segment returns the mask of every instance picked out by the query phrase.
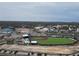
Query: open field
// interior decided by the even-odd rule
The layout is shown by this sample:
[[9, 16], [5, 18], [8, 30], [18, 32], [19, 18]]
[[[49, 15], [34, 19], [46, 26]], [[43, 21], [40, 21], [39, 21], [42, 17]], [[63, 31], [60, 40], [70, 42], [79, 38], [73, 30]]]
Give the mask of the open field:
[[76, 41], [71, 38], [53, 38], [49, 37], [48, 39], [33, 39], [39, 42], [37, 43], [40, 44], [72, 44]]

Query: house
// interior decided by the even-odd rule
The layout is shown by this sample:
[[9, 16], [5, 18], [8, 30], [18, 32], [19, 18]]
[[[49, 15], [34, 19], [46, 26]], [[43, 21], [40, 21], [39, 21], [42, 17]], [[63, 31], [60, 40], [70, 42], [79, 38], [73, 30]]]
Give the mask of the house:
[[32, 31], [31, 36], [45, 36], [43, 37], [47, 36], [45, 33], [41, 33], [33, 32]]
[[43, 26], [39, 26], [37, 27], [33, 28], [37, 30], [44, 28], [43, 27]]
[[48, 32], [54, 32], [58, 29], [53, 28], [49, 28]]
[[59, 32], [62, 33], [68, 33], [68, 30], [62, 29], [60, 29]]
[[76, 32], [79, 32], [79, 28], [77, 28]]
[[62, 28], [62, 25], [57, 25], [56, 27], [57, 29]]
[[43, 28], [38, 31], [42, 32], [46, 32], [50, 29], [46, 28]]
[[28, 28], [16, 28], [16, 32], [21, 33], [29, 33], [30, 31], [30, 29]]

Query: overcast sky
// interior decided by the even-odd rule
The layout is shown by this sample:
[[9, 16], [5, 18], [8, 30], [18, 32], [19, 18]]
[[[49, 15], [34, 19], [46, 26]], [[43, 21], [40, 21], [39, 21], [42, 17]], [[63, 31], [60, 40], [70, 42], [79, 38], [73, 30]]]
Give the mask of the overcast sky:
[[65, 2], [61, 3], [60, 2], [58, 3], [53, 2], [52, 4], [52, 2], [46, 3], [48, 2], [44, 2], [36, 3], [32, 2], [20, 3], [22, 2], [16, 3], [15, 2], [13, 3], [14, 2], [10, 3], [12, 2], [7, 3], [9, 2], [3, 3], [0, 2], [0, 21], [48, 21], [57, 22], [55, 21], [62, 22], [79, 22], [79, 3], [67, 3], [69, 2], [65, 3], [67, 2], [63, 3]]

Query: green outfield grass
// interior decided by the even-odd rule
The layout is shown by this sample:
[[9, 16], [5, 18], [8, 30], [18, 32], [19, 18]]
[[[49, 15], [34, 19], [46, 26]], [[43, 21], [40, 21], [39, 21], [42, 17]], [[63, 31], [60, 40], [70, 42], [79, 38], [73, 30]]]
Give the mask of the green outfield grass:
[[36, 39], [34, 40], [38, 41], [39, 44], [71, 44], [75, 42], [76, 41], [71, 38], [53, 38], [49, 37], [48, 39]]

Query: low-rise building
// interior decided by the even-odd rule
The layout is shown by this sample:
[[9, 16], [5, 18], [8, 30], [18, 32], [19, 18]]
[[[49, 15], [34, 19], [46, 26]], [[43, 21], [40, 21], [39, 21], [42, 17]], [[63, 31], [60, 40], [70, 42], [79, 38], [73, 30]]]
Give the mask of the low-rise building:
[[6, 34], [13, 33], [15, 31], [13, 29], [9, 28], [4, 28], [0, 30], [1, 35], [2, 34]]
[[79, 32], [79, 28], [77, 28], [76, 32]]
[[28, 28], [16, 28], [16, 32], [23, 33], [29, 33], [30, 31], [30, 29]]

